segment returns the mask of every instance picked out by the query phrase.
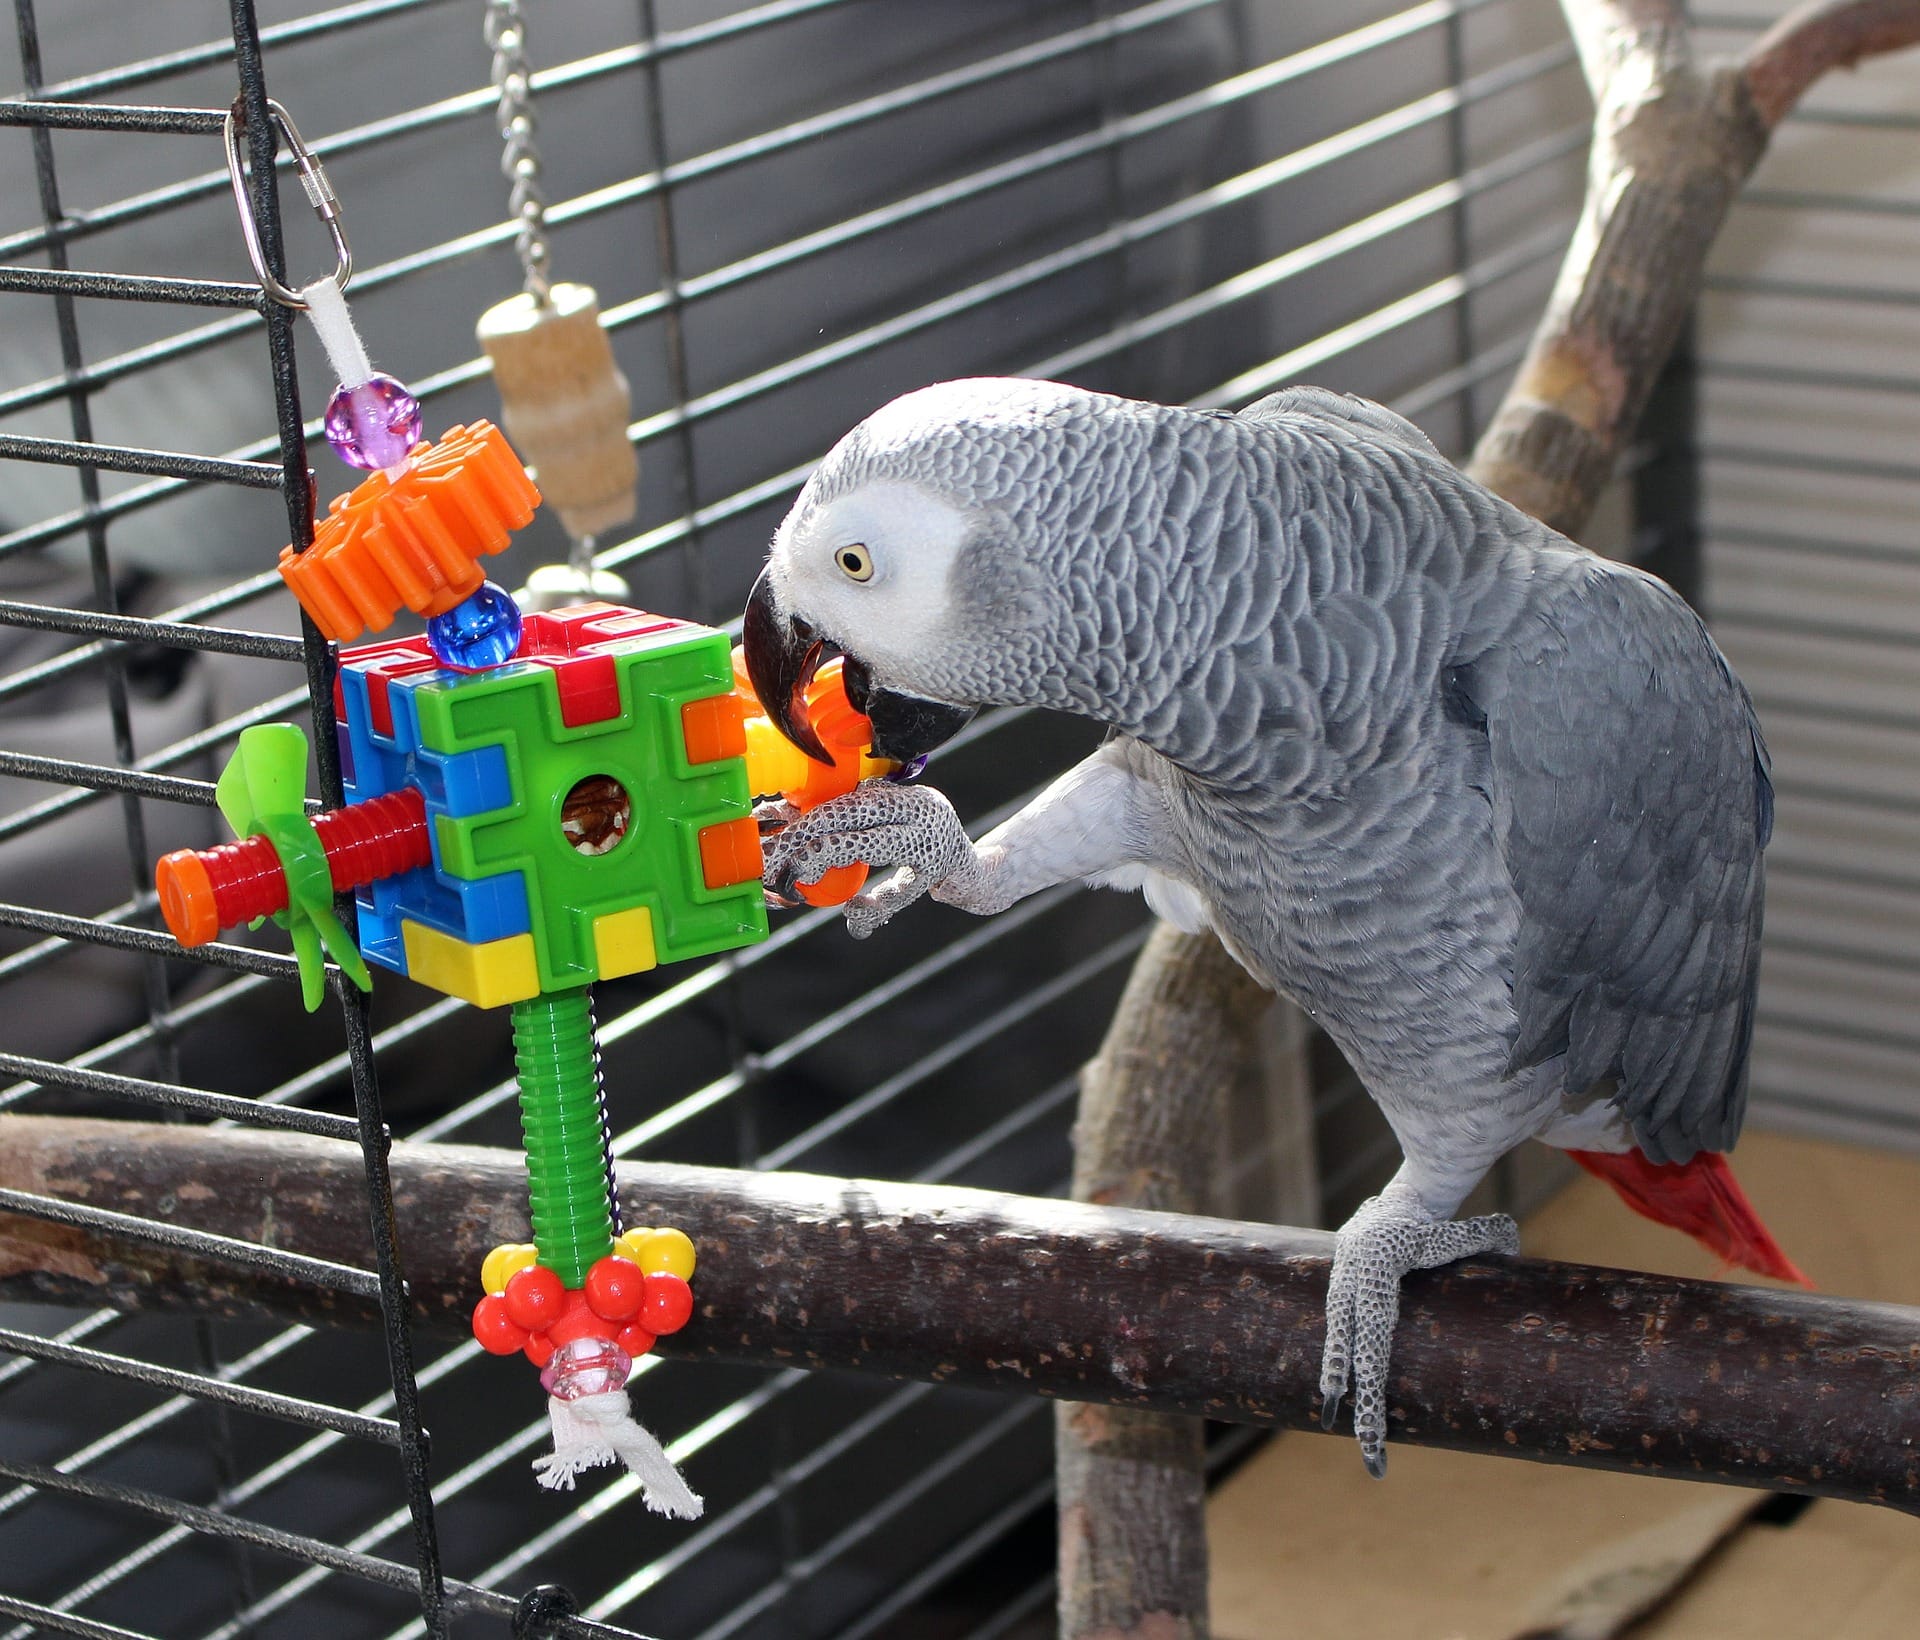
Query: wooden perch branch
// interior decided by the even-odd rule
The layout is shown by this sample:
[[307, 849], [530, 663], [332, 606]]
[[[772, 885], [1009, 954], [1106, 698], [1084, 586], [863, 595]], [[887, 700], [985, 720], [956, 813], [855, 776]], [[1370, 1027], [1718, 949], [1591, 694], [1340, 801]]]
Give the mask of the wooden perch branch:
[[[1082, 1073], [1075, 1139], [1074, 1197], [1081, 1202], [1197, 1215], [1217, 1206], [1216, 1187], [1223, 1174], [1228, 1090], [1236, 1076], [1249, 1073], [1258, 1052], [1252, 1035], [1268, 994], [1210, 938], [1202, 940], [1162, 923], [1146, 947], [1161, 958], [1136, 966], [1099, 1055]], [[1168, 1532], [1169, 1521], [1205, 1521], [1204, 1429], [1199, 1420], [1072, 1402], [1056, 1409], [1055, 1436], [1061, 1640], [1140, 1632], [1152, 1620], [1159, 1640], [1205, 1640], [1208, 1608], [1208, 1558], [1205, 1531]], [[1165, 1087], [1177, 1077], [1183, 1096], [1160, 1101], [1127, 1097], [1139, 1086]], [[1234, 1032], [1217, 1029], [1223, 1014], [1237, 1022]]]
[[1743, 58], [1744, 76], [1756, 113], [1769, 130], [1775, 128], [1814, 82], [1835, 68], [1851, 68], [1864, 59], [1920, 44], [1920, 5], [1913, 0], [1821, 0], [1792, 12], [1756, 41]]
[[1690, 51], [1682, 0], [1577, 0], [1562, 7], [1589, 88], [1597, 105], [1616, 81], [1621, 66], [1638, 58], [1684, 63]]
[[[1323, 1233], [966, 1190], [700, 1168], [622, 1164], [620, 1194], [630, 1222], [684, 1225], [702, 1247], [696, 1323], [661, 1343], [666, 1353], [860, 1371], [1263, 1425], [1316, 1428], [1322, 1311], [1331, 1237]], [[1920, 1514], [1920, 1310], [1519, 1259], [1476, 1261], [1408, 1278], [1389, 1399], [1395, 1441], [1877, 1502]], [[0, 1185], [250, 1240], [338, 1263], [366, 1264], [362, 1163], [351, 1147], [302, 1136], [65, 1118], [0, 1117]], [[0, 1296], [336, 1323], [375, 1323], [373, 1301], [18, 1216], [0, 1216]], [[515, 1152], [399, 1144], [392, 1172], [417, 1321], [447, 1333], [464, 1330], [482, 1256], [494, 1243], [526, 1236], [524, 1167]]]
[[1699, 63], [1673, 0], [1562, 0], [1596, 104], [1583, 213], [1530, 349], [1468, 468], [1494, 491], [1562, 531], [1577, 536], [1630, 435], [1700, 287], [1706, 257], [1739, 190], [1763, 155], [1773, 129], [1822, 73], [1920, 42], [1920, 0], [1820, 0], [1787, 16], [1736, 62]]

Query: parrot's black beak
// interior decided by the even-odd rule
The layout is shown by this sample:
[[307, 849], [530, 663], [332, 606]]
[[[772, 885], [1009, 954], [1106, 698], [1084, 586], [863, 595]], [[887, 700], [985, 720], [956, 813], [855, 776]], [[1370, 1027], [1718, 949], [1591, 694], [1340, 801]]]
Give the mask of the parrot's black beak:
[[830, 766], [833, 761], [812, 725], [804, 693], [821, 659], [824, 645], [814, 628], [800, 618], [783, 616], [776, 608], [767, 572], [763, 570], [751, 590], [743, 617], [742, 644], [748, 674], [755, 693], [771, 721], [794, 744], [811, 757]]
[[[779, 612], [766, 574], [763, 570], [750, 593], [743, 617], [742, 644], [748, 676], [767, 716], [793, 744], [821, 763], [833, 762], [812, 724], [805, 693], [829, 647], [818, 631], [804, 619]], [[843, 661], [847, 697], [856, 710], [867, 716], [873, 727], [872, 755], [910, 765], [950, 738], [973, 717], [976, 708], [951, 705], [875, 685], [864, 662], [848, 654]]]
[[973, 718], [977, 708], [956, 706], [874, 685], [865, 664], [850, 654], [843, 659], [845, 685], [850, 703], [868, 718], [873, 728], [872, 754], [910, 766], [947, 741]]

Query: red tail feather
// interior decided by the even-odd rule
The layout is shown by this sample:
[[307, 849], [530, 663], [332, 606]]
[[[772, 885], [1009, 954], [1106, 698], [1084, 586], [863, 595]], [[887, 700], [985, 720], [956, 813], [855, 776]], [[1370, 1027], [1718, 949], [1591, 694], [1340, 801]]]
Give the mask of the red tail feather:
[[1609, 1183], [1630, 1207], [1651, 1220], [1683, 1231], [1733, 1265], [1807, 1286], [1813, 1286], [1778, 1245], [1747, 1198], [1723, 1155], [1704, 1151], [1685, 1164], [1654, 1164], [1637, 1148], [1624, 1154], [1571, 1150], [1567, 1152], [1582, 1168]]

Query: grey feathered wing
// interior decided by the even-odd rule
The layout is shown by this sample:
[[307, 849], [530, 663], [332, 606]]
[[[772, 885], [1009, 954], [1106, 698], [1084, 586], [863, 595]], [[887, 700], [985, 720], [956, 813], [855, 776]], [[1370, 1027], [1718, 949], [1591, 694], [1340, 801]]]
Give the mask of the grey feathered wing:
[[1454, 710], [1485, 718], [1496, 832], [1524, 913], [1512, 980], [1519, 1029], [1509, 1067], [1516, 1071], [1565, 1054], [1565, 1088], [1577, 1094], [1610, 1077], [1613, 1098], [1650, 1160], [1669, 1163], [1732, 1146], [1744, 1114], [1759, 955], [1765, 844], [1771, 829], [1772, 797], [1766, 751], [1746, 693], [1693, 613], [1662, 582], [1571, 551], [1544, 566], [1532, 608], [1503, 640], [1448, 674]]
[[1397, 444], [1426, 456], [1441, 457], [1436, 445], [1413, 422], [1373, 400], [1309, 385], [1295, 385], [1277, 391], [1252, 402], [1236, 413], [1240, 418], [1257, 420], [1302, 414]]

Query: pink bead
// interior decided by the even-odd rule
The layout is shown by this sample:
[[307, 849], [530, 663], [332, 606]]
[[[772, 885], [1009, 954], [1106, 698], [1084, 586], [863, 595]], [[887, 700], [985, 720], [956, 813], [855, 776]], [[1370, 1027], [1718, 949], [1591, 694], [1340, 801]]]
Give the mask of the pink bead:
[[324, 427], [328, 441], [344, 462], [368, 470], [394, 467], [404, 461], [421, 436], [422, 418], [419, 403], [397, 379], [378, 373], [356, 387], [338, 387], [325, 412]]
[[603, 1339], [584, 1337], [559, 1346], [541, 1372], [541, 1385], [556, 1399], [570, 1401], [623, 1388], [631, 1372], [631, 1358], [618, 1345]]

